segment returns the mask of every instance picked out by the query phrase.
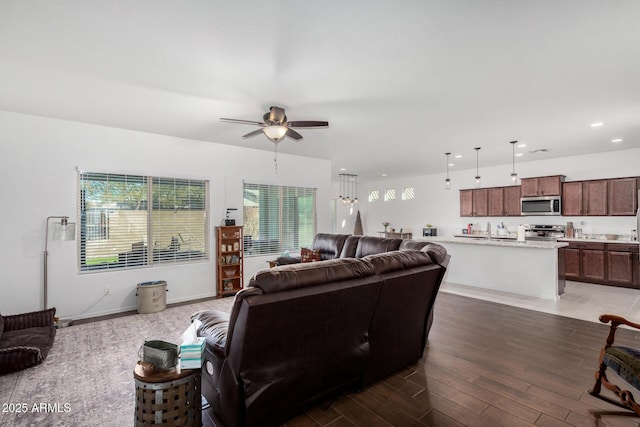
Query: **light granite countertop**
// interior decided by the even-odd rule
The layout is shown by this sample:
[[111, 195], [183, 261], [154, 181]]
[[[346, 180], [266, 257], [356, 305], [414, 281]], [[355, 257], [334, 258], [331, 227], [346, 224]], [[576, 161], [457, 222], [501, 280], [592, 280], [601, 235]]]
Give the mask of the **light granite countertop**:
[[521, 242], [511, 239], [501, 239], [495, 238], [489, 239], [485, 236], [459, 237], [454, 236], [450, 237], [440, 236], [435, 236], [433, 237], [423, 237], [415, 240], [429, 241], [436, 243], [452, 243], [469, 245], [506, 247], [521, 248], [551, 249], [555, 249], [568, 246], [568, 242], [540, 241], [527, 241]]

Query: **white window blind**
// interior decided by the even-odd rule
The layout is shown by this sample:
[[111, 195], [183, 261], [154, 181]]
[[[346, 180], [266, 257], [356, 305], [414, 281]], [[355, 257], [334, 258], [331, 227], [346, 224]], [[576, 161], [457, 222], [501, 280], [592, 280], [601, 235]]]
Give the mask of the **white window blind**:
[[244, 183], [243, 221], [245, 238], [245, 252], [247, 256], [279, 253], [285, 251], [295, 251], [301, 248], [310, 246], [316, 231], [316, 189], [309, 188]]
[[[81, 271], [105, 270], [132, 267], [148, 266], [153, 264], [208, 259], [208, 181], [102, 173], [83, 173], [79, 175], [80, 188], [79, 201], [80, 235], [79, 242], [79, 266]], [[151, 194], [152, 205], [148, 203]]]

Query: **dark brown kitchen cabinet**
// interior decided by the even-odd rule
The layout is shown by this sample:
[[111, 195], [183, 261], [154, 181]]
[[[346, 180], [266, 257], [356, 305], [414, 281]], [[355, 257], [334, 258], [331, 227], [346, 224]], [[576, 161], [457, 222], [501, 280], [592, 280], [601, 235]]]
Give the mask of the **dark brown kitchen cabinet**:
[[473, 216], [473, 195], [472, 190], [460, 190], [459, 194], [460, 198], [460, 217], [469, 217]]
[[581, 249], [582, 262], [581, 277], [586, 281], [597, 283], [601, 283], [605, 281], [605, 275], [606, 271], [605, 264], [605, 257], [604, 244], [602, 249], [592, 248], [594, 249]]
[[580, 281], [580, 248], [571, 246], [563, 249], [564, 255], [565, 278], [568, 280]]
[[504, 187], [496, 187], [487, 189], [488, 207], [488, 216], [504, 216], [506, 213], [505, 206]]
[[608, 180], [608, 214], [614, 216], [632, 216], [636, 214], [638, 207], [637, 193], [638, 187], [638, 178], [634, 177], [628, 178], [612, 179]]
[[639, 271], [640, 270], [638, 257], [639, 247], [637, 244], [633, 245], [621, 244], [607, 244], [607, 280], [609, 284], [617, 286], [637, 288], [640, 284]]
[[521, 205], [520, 201], [521, 195], [521, 186], [512, 186], [508, 187], [504, 187], [504, 194], [505, 216], [521, 216]]
[[583, 215], [583, 181], [577, 181], [575, 182], [564, 182], [562, 185], [563, 188], [562, 193], [562, 216], [579, 216]]
[[472, 190], [473, 196], [473, 200], [474, 216], [488, 216], [488, 191], [485, 187], [485, 189], [476, 189]]
[[552, 176], [531, 178], [521, 178], [521, 193], [522, 197], [549, 196], [557, 195], [558, 196], [562, 195], [562, 183], [564, 179], [563, 175]]
[[608, 213], [608, 185], [607, 180], [593, 180], [591, 181], [583, 181], [584, 203], [584, 215], [591, 216], [606, 216]]
[[564, 275], [566, 280], [599, 284], [622, 287], [631, 287], [636, 288], [640, 287], [638, 253], [640, 247], [636, 244], [603, 243], [589, 242], [571, 242], [568, 247], [562, 248], [564, 264]]
[[484, 188], [482, 189], [460, 190], [460, 216], [477, 216], [484, 217], [488, 216], [488, 189]]

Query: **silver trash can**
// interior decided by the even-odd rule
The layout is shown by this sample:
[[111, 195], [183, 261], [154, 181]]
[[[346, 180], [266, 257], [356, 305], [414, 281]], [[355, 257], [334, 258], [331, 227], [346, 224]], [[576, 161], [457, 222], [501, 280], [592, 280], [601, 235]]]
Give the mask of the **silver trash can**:
[[164, 310], [166, 307], [166, 303], [167, 281], [153, 281], [151, 282], [143, 282], [138, 284], [136, 292], [137, 300], [137, 312], [141, 314], [157, 312]]

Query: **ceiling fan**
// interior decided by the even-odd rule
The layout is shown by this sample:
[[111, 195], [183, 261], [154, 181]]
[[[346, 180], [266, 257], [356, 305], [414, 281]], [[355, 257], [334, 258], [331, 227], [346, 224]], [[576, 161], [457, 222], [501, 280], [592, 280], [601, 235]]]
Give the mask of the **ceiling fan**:
[[301, 128], [328, 127], [328, 122], [324, 121], [288, 121], [283, 107], [271, 106], [268, 112], [264, 114], [262, 122], [237, 119], [221, 118], [219, 119], [225, 122], [241, 124], [248, 124], [260, 126], [260, 129], [248, 133], [242, 136], [244, 138], [249, 138], [262, 133], [271, 141], [277, 145], [281, 141], [287, 136], [298, 141], [303, 139], [303, 136], [292, 128]]

